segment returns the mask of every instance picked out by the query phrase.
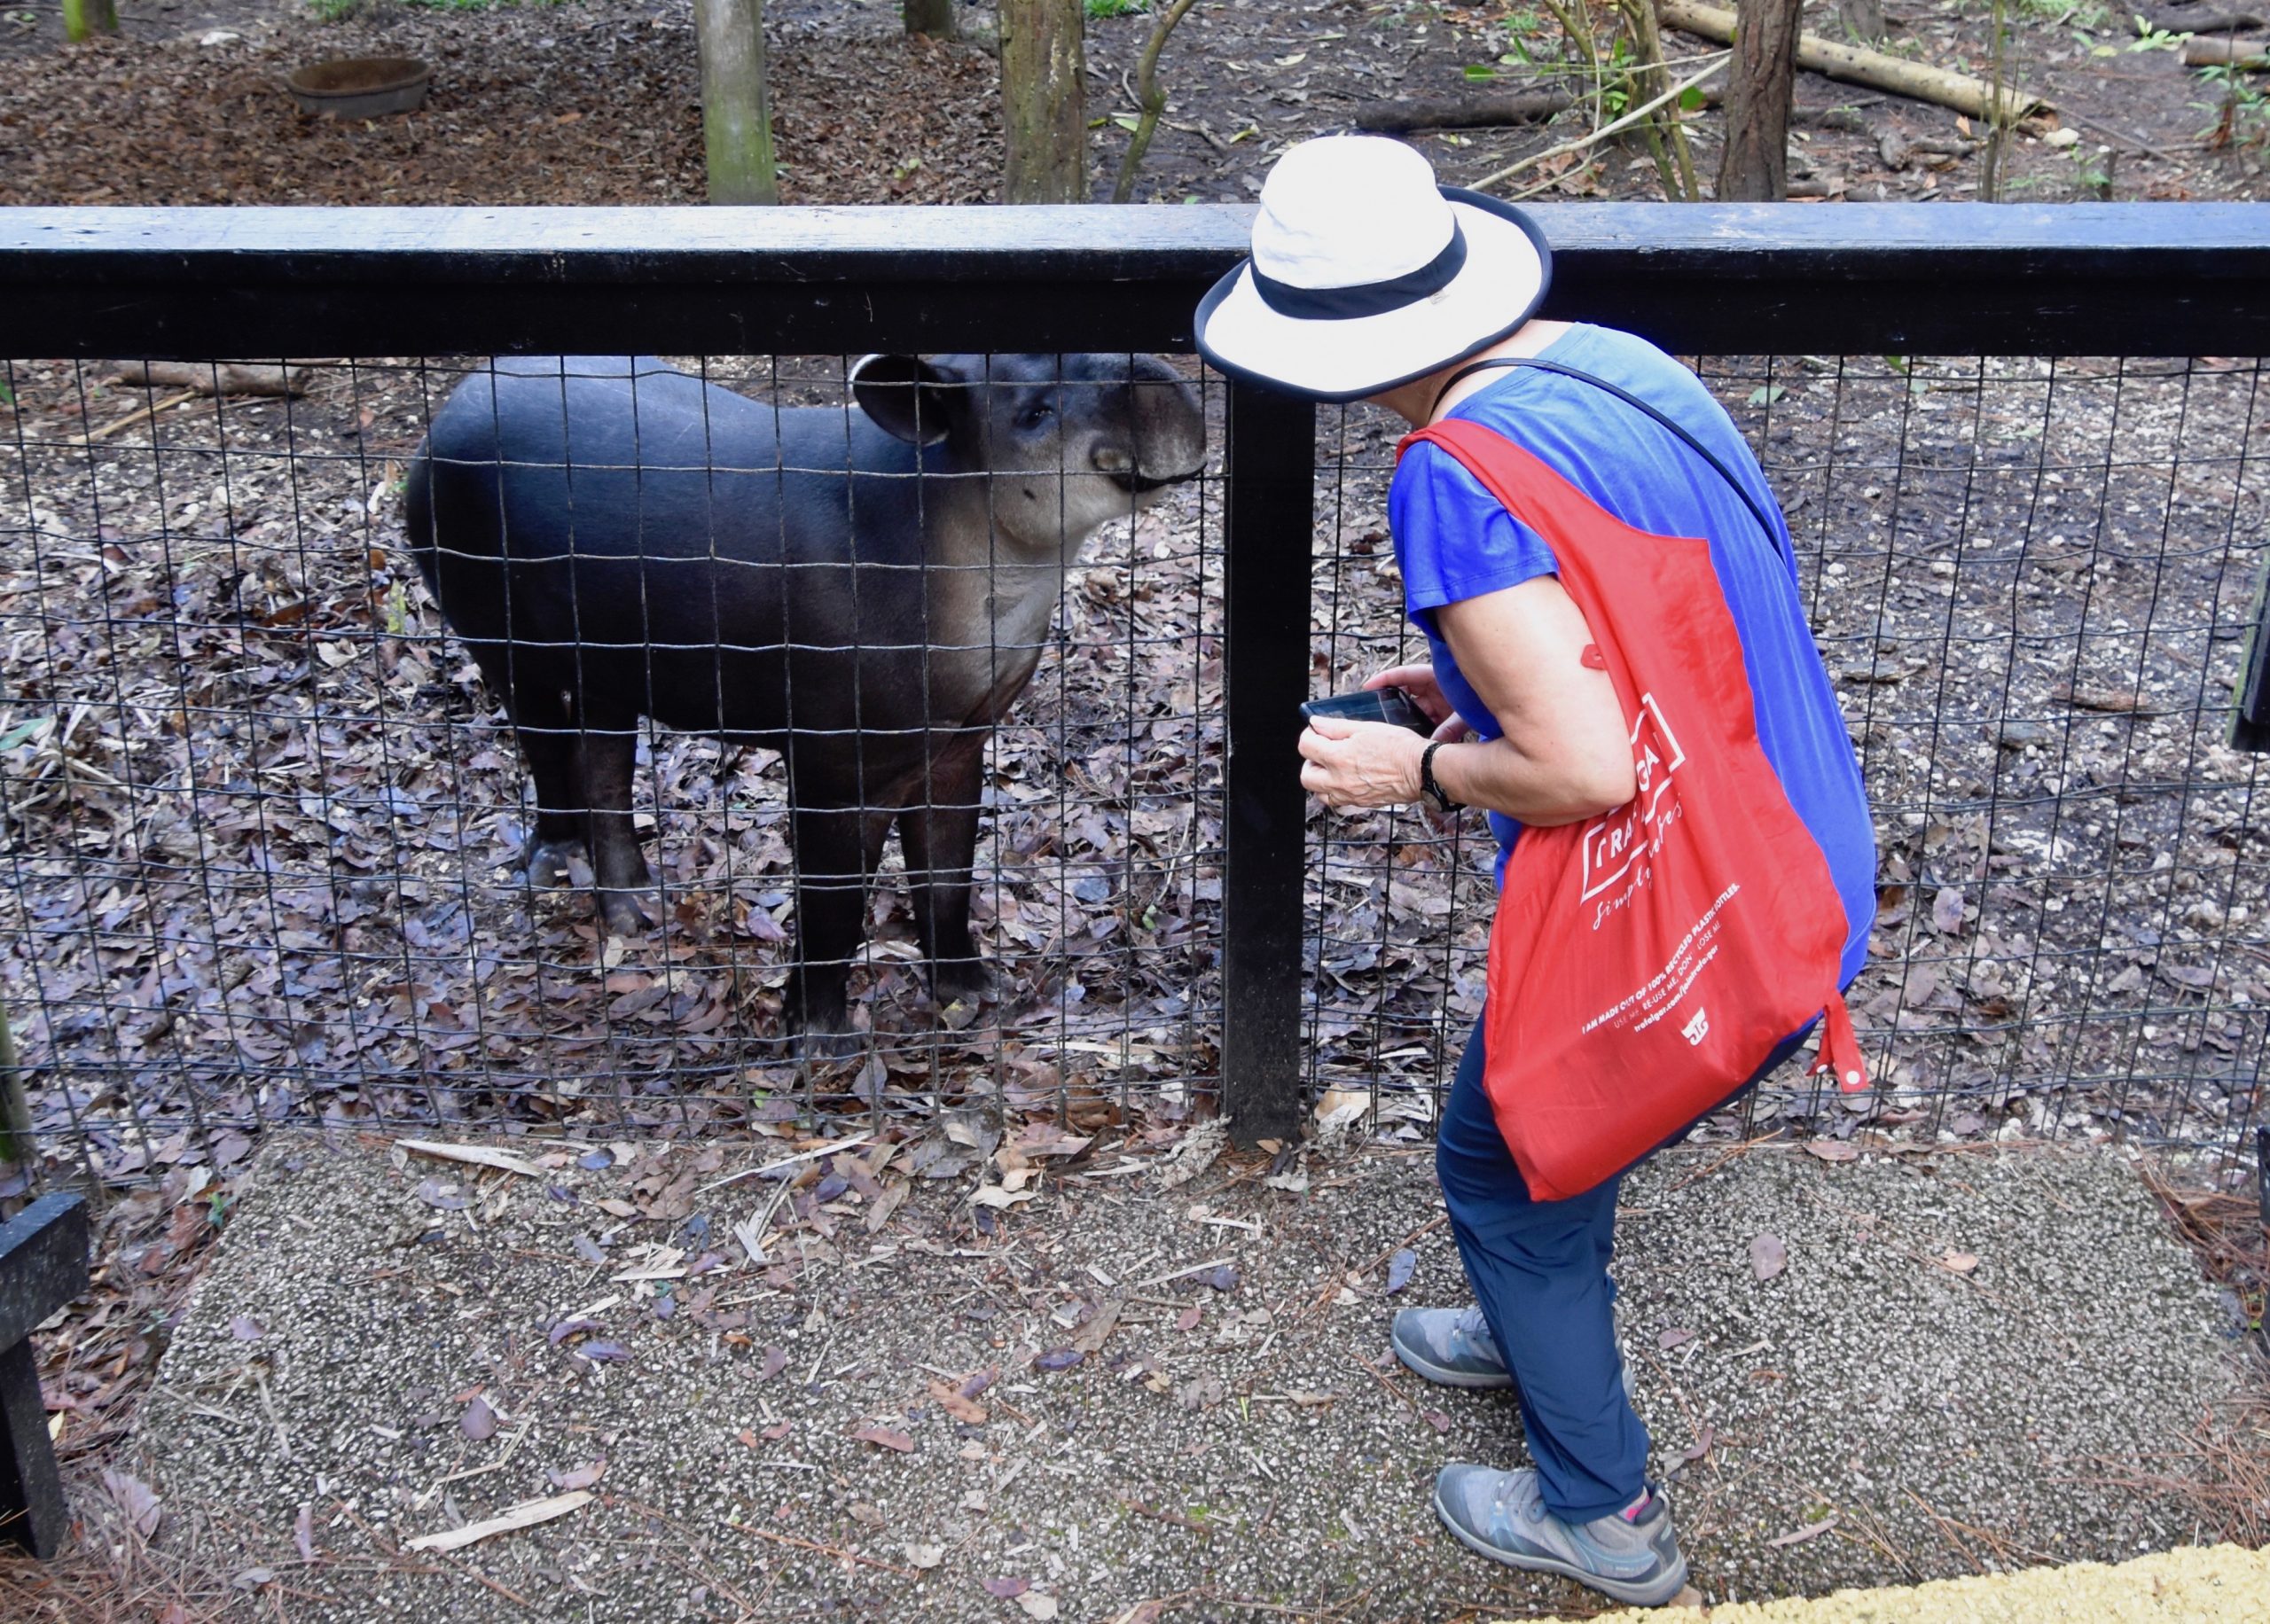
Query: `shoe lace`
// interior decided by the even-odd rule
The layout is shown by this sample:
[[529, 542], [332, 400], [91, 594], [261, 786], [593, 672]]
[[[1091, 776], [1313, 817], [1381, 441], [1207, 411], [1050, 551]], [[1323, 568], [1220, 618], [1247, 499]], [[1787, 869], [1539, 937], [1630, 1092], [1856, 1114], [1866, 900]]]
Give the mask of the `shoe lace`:
[[1533, 1525], [1540, 1522], [1549, 1514], [1542, 1499], [1540, 1475], [1532, 1469], [1508, 1472], [1499, 1487], [1495, 1497], [1498, 1510], [1510, 1519]]
[[1462, 1311], [1456, 1319], [1453, 1328], [1456, 1334], [1468, 1339], [1477, 1342], [1485, 1347], [1494, 1348], [1494, 1343], [1491, 1340], [1485, 1315], [1477, 1303]]

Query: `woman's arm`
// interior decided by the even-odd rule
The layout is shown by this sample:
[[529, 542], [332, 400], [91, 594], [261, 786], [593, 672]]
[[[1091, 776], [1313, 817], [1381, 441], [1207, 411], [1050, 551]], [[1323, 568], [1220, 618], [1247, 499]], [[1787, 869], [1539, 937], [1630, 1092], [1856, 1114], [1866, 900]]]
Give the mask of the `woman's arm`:
[[[1628, 732], [1607, 673], [1585, 666], [1582, 654], [1593, 640], [1580, 613], [1555, 577], [1540, 576], [1518, 585], [1437, 608], [1436, 624], [1470, 685], [1500, 725], [1503, 736], [1491, 741], [1447, 744], [1434, 757], [1435, 777], [1453, 800], [1507, 814], [1526, 824], [1542, 826], [1583, 821], [1623, 805], [1637, 792]], [[1387, 724], [1322, 720], [1302, 735], [1303, 785], [1332, 806], [1379, 806], [1406, 803], [1420, 799], [1420, 761], [1428, 741]]]

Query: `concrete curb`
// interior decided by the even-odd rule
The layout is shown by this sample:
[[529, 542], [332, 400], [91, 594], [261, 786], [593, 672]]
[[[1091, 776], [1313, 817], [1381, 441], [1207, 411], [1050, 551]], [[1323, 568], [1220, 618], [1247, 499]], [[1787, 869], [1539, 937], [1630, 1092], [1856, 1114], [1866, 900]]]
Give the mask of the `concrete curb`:
[[1914, 1587], [1839, 1591], [1823, 1597], [1727, 1604], [1692, 1614], [1680, 1611], [1635, 1609], [1598, 1615], [1585, 1624], [1658, 1624], [1688, 1616], [1708, 1619], [1713, 1624], [2263, 1624], [2270, 1620], [2270, 1552], [2220, 1545], [2173, 1550], [2117, 1565], [2089, 1563], [1929, 1582]]

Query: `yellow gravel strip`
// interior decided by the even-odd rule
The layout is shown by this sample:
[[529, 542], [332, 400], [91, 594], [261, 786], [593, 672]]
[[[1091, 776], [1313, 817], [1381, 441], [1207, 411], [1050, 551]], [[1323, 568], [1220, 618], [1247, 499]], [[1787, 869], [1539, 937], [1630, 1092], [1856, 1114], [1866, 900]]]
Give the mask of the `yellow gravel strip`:
[[1827, 1597], [1724, 1604], [1699, 1612], [1637, 1609], [1596, 1616], [1586, 1624], [1668, 1624], [1681, 1619], [1705, 1618], [1712, 1624], [2270, 1624], [2270, 1552], [2223, 1545], [2174, 1550], [2114, 1565], [2089, 1563], [1871, 1590], [1842, 1590]]

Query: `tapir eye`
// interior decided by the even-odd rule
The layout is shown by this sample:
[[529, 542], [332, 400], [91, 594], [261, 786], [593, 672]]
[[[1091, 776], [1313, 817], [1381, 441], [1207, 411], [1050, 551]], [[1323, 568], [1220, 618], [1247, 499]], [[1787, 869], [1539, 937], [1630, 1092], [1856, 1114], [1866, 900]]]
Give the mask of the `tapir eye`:
[[1045, 402], [1040, 402], [1029, 406], [1018, 418], [1018, 426], [1022, 429], [1030, 430], [1038, 428], [1047, 422], [1053, 413], [1053, 406]]

